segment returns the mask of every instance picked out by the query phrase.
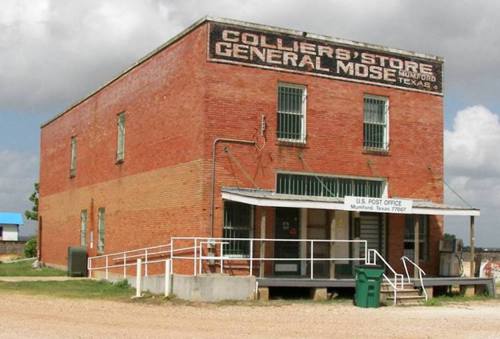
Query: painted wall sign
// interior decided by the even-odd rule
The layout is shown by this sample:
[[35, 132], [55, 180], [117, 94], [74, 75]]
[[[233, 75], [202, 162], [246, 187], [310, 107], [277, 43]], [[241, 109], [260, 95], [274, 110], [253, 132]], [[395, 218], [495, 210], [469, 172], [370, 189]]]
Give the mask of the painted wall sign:
[[412, 200], [398, 199], [374, 198], [364, 197], [346, 196], [344, 199], [344, 205], [347, 210], [358, 211], [370, 212], [389, 213], [393, 213], [404, 214], [411, 213], [412, 209]]
[[217, 23], [211, 23], [209, 35], [209, 61], [233, 63], [305, 73], [345, 80], [402, 88], [438, 94], [442, 94], [442, 61], [428, 59], [386, 51], [380, 51], [358, 46], [307, 38], [283, 33], [264, 31], [243, 27]]

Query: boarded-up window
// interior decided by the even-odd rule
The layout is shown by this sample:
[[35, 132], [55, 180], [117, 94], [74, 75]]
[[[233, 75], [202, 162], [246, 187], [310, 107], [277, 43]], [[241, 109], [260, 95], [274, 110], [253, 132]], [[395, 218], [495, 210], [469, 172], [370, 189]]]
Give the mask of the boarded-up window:
[[119, 114], [118, 113], [117, 132], [117, 151], [116, 158], [117, 162], [121, 162], [124, 160], [125, 154], [125, 113], [123, 112]]
[[76, 136], [72, 136], [74, 137], [71, 137], [71, 141], [70, 162], [70, 177], [74, 177], [76, 174], [76, 170], [77, 150], [77, 141]]
[[278, 125], [277, 136], [279, 140], [294, 142], [305, 142], [306, 138], [306, 127], [305, 123], [306, 105], [306, 89], [304, 86], [285, 84], [280, 84], [278, 88]]
[[387, 98], [371, 96], [365, 96], [364, 101], [364, 146], [366, 149], [387, 150], [388, 146], [388, 102]]
[[87, 219], [88, 221], [87, 214], [87, 210], [82, 210], [81, 213], [81, 218], [80, 223], [81, 223], [80, 242], [82, 247], [84, 247], [86, 246], [86, 242], [87, 224]]
[[105, 208], [99, 208], [98, 211], [98, 241], [97, 250], [99, 254], [100, 254], [104, 253], [105, 243]]

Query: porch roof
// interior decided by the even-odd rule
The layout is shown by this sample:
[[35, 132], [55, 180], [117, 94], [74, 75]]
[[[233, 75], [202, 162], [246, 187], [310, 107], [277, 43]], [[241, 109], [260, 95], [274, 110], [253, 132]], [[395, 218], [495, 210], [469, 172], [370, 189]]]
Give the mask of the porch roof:
[[[344, 205], [344, 198], [332, 197], [305, 196], [276, 193], [270, 190], [241, 188], [232, 188], [224, 187], [222, 190], [222, 198], [225, 200], [234, 201], [257, 206], [276, 207], [311, 208], [318, 209], [345, 210], [350, 211], [349, 206]], [[407, 199], [412, 201], [412, 211], [408, 214], [429, 215], [444, 215], [467, 216], [480, 216], [480, 209], [463, 207], [435, 203], [430, 201]]]

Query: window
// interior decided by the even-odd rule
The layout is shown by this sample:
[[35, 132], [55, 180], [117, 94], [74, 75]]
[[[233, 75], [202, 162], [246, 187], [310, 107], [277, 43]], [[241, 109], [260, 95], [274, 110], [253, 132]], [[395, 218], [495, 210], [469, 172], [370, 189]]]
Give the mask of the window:
[[[250, 205], [239, 203], [237, 202], [225, 201], [224, 206], [224, 238], [251, 238], [252, 222], [252, 209]], [[249, 255], [249, 242], [242, 240], [234, 240], [224, 245], [224, 254], [232, 255], [247, 256]]]
[[125, 113], [123, 112], [119, 114], [118, 113], [117, 134], [117, 146], [116, 161], [118, 162], [122, 162], [124, 161], [125, 151]]
[[80, 241], [81, 246], [84, 247], [86, 246], [86, 242], [87, 224], [87, 210], [82, 210], [81, 213], [80, 218], [81, 216], [80, 222], [81, 224]]
[[419, 260], [423, 261], [427, 260], [428, 254], [428, 216], [406, 215], [405, 220], [404, 248], [404, 255], [413, 260], [414, 260], [414, 234], [415, 220], [418, 216], [419, 220]]
[[99, 208], [98, 211], [98, 241], [97, 248], [98, 254], [100, 254], [104, 253], [105, 241], [105, 209], [103, 208]]
[[365, 96], [364, 101], [364, 149], [387, 150], [388, 148], [388, 99], [383, 97]]
[[77, 141], [76, 136], [71, 137], [70, 165], [70, 177], [75, 177], [76, 175], [76, 170], [77, 150]]
[[278, 87], [278, 125], [277, 136], [279, 140], [293, 142], [305, 142], [306, 136], [305, 112], [306, 110], [306, 88], [300, 85], [280, 84]]
[[277, 193], [312, 196], [335, 197], [353, 196], [376, 197], [383, 197], [385, 182], [382, 180], [372, 179], [363, 179], [328, 176], [321, 176], [300, 174], [278, 173], [277, 178]]

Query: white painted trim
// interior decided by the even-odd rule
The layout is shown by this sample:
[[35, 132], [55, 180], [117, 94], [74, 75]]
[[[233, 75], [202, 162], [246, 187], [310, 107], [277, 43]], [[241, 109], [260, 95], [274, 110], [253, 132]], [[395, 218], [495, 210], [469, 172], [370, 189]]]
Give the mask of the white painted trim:
[[[301, 208], [329, 209], [332, 210], [343, 210], [350, 211], [351, 209], [347, 208], [344, 203], [323, 201], [290, 200], [273, 199], [252, 197], [226, 192], [222, 192], [222, 199], [239, 202], [252, 205], [266, 207], [278, 207]], [[413, 207], [412, 211], [408, 214], [427, 215], [435, 215], [442, 216], [446, 215], [463, 216], [480, 216], [480, 210], [470, 209], [449, 209], [433, 208]]]

